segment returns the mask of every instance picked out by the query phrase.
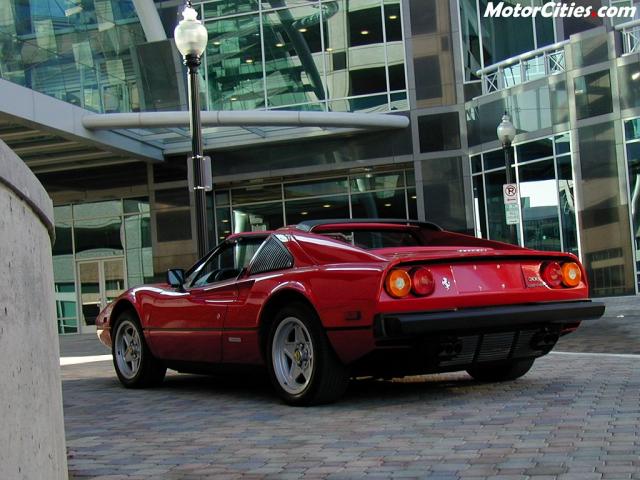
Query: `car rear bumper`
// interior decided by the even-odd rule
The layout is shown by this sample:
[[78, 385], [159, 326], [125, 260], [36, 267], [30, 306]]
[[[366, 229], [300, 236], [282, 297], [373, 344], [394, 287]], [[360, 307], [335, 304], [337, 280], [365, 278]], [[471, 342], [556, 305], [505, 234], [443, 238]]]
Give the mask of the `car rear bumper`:
[[410, 337], [441, 332], [482, 330], [488, 329], [515, 328], [526, 325], [539, 324], [566, 325], [599, 318], [604, 314], [605, 307], [603, 303], [589, 300], [561, 302], [497, 306], [443, 311], [378, 314], [374, 321], [374, 334], [377, 339]]

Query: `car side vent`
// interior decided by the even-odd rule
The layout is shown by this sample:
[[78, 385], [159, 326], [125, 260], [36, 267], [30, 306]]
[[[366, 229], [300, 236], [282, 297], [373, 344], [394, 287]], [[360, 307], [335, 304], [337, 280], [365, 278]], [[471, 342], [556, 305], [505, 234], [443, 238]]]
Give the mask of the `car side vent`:
[[251, 265], [249, 275], [284, 269], [293, 267], [293, 258], [285, 246], [276, 238], [272, 236], [261, 247]]

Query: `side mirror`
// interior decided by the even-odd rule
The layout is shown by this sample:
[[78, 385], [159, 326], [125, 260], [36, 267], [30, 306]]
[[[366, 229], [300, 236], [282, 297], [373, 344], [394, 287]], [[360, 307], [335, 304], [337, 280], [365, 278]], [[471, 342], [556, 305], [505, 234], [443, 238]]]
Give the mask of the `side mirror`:
[[169, 269], [167, 272], [167, 283], [172, 287], [182, 289], [185, 279], [184, 278], [184, 269]]

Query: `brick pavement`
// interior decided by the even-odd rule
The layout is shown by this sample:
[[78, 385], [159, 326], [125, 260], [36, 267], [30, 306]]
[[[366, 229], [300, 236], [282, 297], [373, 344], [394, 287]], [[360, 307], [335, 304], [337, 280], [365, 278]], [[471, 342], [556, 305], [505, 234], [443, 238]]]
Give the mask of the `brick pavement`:
[[[552, 354], [538, 361], [530, 373], [518, 381], [500, 384], [480, 384], [463, 373], [411, 378], [393, 382], [355, 381], [339, 404], [305, 409], [288, 407], [279, 402], [263, 379], [219, 378], [170, 374], [162, 388], [142, 391], [121, 389], [109, 362], [62, 367], [64, 404], [70, 472], [73, 479], [210, 479], [308, 478], [347, 479], [357, 478], [502, 479], [640, 479], [640, 357], [628, 357]], [[567, 351], [636, 351], [640, 324], [633, 319], [635, 299], [615, 308], [605, 321], [610, 330], [604, 332], [586, 326], [556, 349]], [[63, 355], [75, 350], [61, 344]], [[625, 319], [615, 316], [625, 308]], [[103, 354], [101, 349], [86, 354]]]

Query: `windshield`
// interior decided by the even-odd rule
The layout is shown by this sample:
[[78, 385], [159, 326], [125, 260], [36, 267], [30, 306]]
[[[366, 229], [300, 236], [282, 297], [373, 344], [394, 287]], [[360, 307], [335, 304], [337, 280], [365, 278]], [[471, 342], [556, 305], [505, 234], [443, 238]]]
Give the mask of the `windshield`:
[[321, 234], [352, 244], [363, 249], [377, 249], [406, 247], [421, 246], [423, 243], [415, 232], [406, 230], [340, 230], [333, 232], [322, 232]]

